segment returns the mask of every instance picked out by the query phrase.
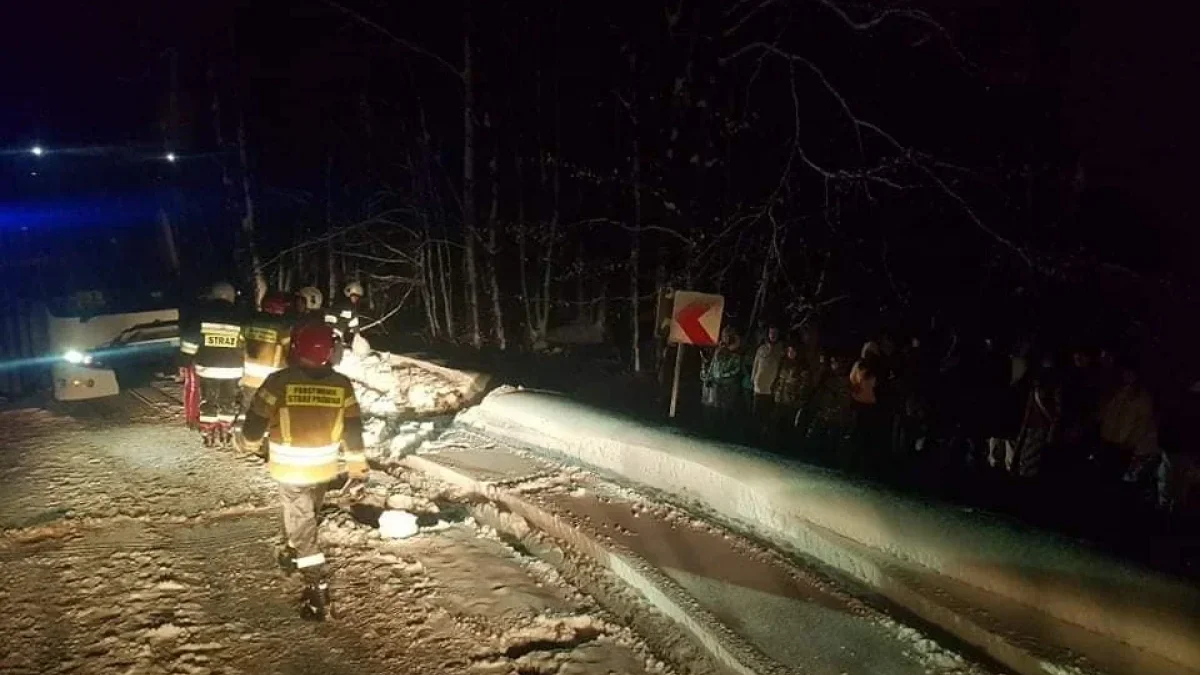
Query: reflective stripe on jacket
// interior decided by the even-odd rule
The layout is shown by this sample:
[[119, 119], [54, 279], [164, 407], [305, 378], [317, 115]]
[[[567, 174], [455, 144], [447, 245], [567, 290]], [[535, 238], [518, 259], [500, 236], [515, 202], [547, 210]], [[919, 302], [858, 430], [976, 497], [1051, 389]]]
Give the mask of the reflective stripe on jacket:
[[243, 376], [243, 368], [239, 367], [230, 367], [208, 366], [197, 364], [194, 367], [196, 375], [202, 378], [214, 380], [227, 380], [238, 379]]
[[269, 449], [269, 470], [271, 477], [282, 483], [297, 485], [309, 485], [327, 482], [337, 477], [339, 470], [339, 443], [316, 447], [308, 447], [271, 443]]

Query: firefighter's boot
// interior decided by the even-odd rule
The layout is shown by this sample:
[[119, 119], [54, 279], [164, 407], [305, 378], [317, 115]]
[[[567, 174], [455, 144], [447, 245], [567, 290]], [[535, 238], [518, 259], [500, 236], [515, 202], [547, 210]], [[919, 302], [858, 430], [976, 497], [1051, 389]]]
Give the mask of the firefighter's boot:
[[309, 582], [302, 595], [300, 613], [302, 619], [313, 621], [323, 621], [327, 618], [333, 618], [333, 612], [329, 589], [328, 580], [322, 579]]
[[211, 423], [199, 423], [198, 427], [202, 438], [204, 447], [211, 448], [217, 445], [219, 434], [219, 428], [217, 424]]
[[297, 556], [294, 548], [289, 545], [286, 545], [279, 548], [277, 552], [277, 563], [279, 567], [285, 574], [289, 576], [297, 571], [296, 560]]
[[218, 444], [221, 449], [228, 450], [233, 448], [232, 438], [232, 428], [230, 424], [225, 422], [218, 423]]

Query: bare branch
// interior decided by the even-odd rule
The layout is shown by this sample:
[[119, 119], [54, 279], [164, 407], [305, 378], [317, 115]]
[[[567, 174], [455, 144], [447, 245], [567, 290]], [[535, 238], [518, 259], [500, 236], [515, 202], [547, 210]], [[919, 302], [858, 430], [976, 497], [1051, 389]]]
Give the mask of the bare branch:
[[872, 169], [860, 171], [833, 171], [817, 164], [807, 155], [799, 142], [799, 109], [800, 103], [794, 76], [794, 63], [801, 63], [817, 75], [828, 92], [833, 95], [853, 125], [861, 148], [862, 142], [859, 127], [869, 129], [887, 141], [912, 165], [933, 181], [940, 190], [958, 204], [970, 221], [978, 228], [1015, 253], [1031, 268], [1035, 267], [1027, 251], [983, 222], [967, 201], [930, 168], [919, 160], [918, 154], [876, 124], [862, 119], [855, 115], [845, 99], [832, 85], [821, 70], [808, 59], [779, 49], [776, 45], [760, 41], [746, 45], [727, 57], [723, 58], [722, 62], [734, 59], [752, 50], [764, 50], [788, 61], [791, 65], [790, 92], [794, 108], [795, 120], [793, 149], [784, 172], [784, 177], [772, 198], [777, 195], [791, 169], [792, 157], [797, 156], [811, 169], [827, 179], [854, 179], [867, 180], [900, 189], [910, 188], [879, 174], [890, 167], [885, 163]]
[[359, 331], [364, 331], [381, 324], [399, 311], [405, 304], [408, 298], [417, 286], [414, 284], [408, 289], [394, 308], [379, 318], [361, 327]]
[[[776, 0], [763, 0], [761, 3], [751, 9], [731, 27], [722, 32], [725, 37], [729, 37], [738, 30], [747, 22], [755, 16], [761, 11], [778, 1]], [[732, 13], [732, 8], [729, 13]]]
[[382, 34], [398, 44], [413, 52], [432, 59], [446, 70], [454, 75], [460, 82], [465, 84], [465, 74], [444, 58], [410, 41], [396, 35], [383, 26], [359, 13], [332, 0], [323, 0], [326, 4], [336, 9], [362, 24]]
[[387, 258], [353, 251], [343, 250], [338, 253], [346, 257], [393, 264], [409, 264], [416, 265], [420, 263], [416, 258], [406, 255], [402, 255], [396, 258]]

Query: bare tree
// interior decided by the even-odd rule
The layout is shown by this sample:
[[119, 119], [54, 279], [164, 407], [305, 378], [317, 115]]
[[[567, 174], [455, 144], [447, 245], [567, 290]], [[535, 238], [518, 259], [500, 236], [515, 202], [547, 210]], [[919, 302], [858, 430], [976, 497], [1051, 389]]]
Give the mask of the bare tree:
[[475, 92], [473, 74], [471, 35], [472, 31], [471, 6], [468, 0], [464, 13], [463, 61], [464, 100], [463, 109], [464, 138], [462, 200], [462, 219], [464, 230], [464, 263], [467, 286], [466, 303], [470, 321], [472, 345], [477, 348], [482, 347], [482, 333], [480, 321], [476, 244], [478, 238], [475, 207]]
[[498, 249], [499, 211], [500, 195], [498, 169], [498, 144], [497, 144], [489, 165], [491, 184], [491, 203], [488, 220], [488, 237], [489, 281], [494, 327], [494, 335], [498, 347], [502, 350], [508, 349], [498, 270]]

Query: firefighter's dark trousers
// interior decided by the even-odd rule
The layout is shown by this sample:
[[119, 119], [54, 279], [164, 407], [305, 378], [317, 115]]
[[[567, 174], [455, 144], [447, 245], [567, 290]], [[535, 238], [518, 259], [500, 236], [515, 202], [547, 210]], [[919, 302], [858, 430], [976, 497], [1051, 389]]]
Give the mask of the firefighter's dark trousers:
[[325, 573], [325, 558], [319, 547], [318, 540], [318, 519], [327, 485], [323, 484], [306, 486], [297, 486], [280, 483], [280, 492], [284, 527], [289, 546], [294, 550], [296, 567], [307, 577], [319, 578]]
[[200, 411], [199, 422], [203, 425], [208, 425], [220, 423], [228, 425], [233, 422], [238, 412], [239, 384], [239, 379], [216, 379], [204, 377], [199, 377], [200, 391]]

